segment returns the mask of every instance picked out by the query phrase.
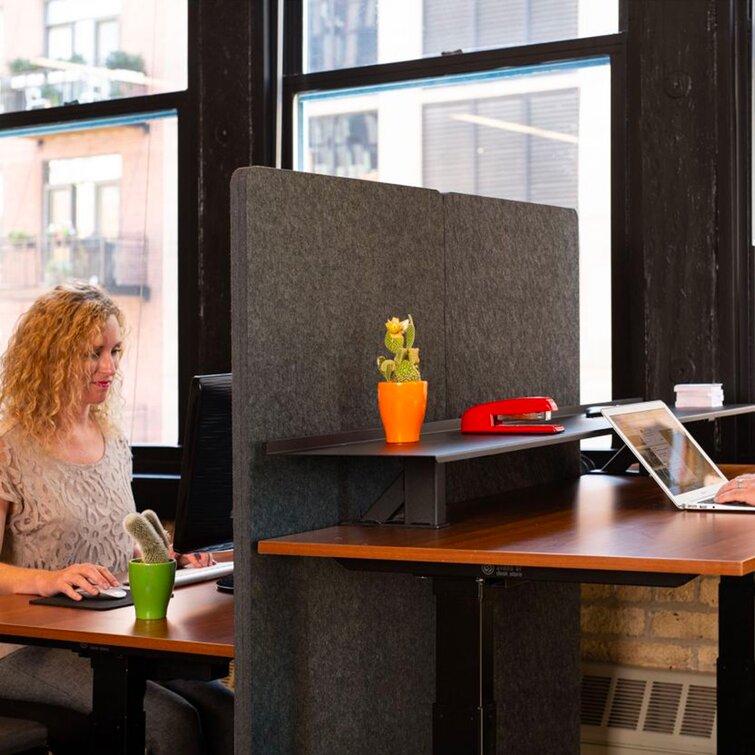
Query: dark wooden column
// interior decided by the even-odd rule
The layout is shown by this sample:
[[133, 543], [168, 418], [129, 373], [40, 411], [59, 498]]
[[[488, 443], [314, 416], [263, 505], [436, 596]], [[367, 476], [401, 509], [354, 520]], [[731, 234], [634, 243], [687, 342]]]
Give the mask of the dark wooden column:
[[[178, 382], [179, 432], [175, 442], [180, 442], [190, 378], [194, 374], [231, 371], [230, 295], [230, 178], [235, 168], [252, 164], [252, 92], [254, 19], [262, 2], [249, 3], [238, 0], [200, 0], [187, 3], [189, 19], [188, 54], [188, 90], [181, 103], [178, 130], [179, 169], [178, 178], [178, 307], [179, 373]], [[165, 446], [135, 448], [134, 494], [139, 508], [157, 505], [163, 518], [173, 518], [179, 467], [179, 449]]]
[[193, 226], [178, 254], [184, 259], [190, 257], [190, 264], [183, 267], [178, 289], [182, 328], [181, 336], [187, 374], [229, 371], [231, 366], [230, 322], [230, 179], [234, 169], [252, 164], [252, 116], [254, 55], [263, 55], [254, 45], [256, 4], [227, 0], [191, 4], [190, 12], [195, 14], [194, 34], [189, 40], [190, 85], [194, 94], [191, 121], [182, 133], [181, 149], [195, 167], [196, 185], [180, 185], [180, 194], [187, 198], [186, 213], [178, 222]]
[[[630, 0], [624, 8], [627, 30], [628, 249], [630, 298], [626, 339], [615, 344], [616, 351], [627, 348], [630, 356], [616, 361], [615, 395], [642, 395], [673, 401], [673, 385], [679, 382], [723, 382], [727, 401], [753, 401], [751, 278], [749, 232], [748, 142], [749, 96], [746, 90], [748, 42], [747, 0]], [[719, 453], [734, 461], [734, 423], [728, 424], [725, 437], [710, 438]]]

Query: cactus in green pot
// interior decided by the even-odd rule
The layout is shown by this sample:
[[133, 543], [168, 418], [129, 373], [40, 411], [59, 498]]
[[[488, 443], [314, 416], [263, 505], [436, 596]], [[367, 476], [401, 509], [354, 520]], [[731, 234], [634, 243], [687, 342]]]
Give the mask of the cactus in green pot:
[[412, 316], [408, 315], [406, 320], [399, 320], [398, 317], [393, 317], [385, 323], [386, 331], [384, 342], [386, 347], [392, 354], [393, 358], [387, 358], [382, 355], [377, 357], [377, 366], [384, 379], [389, 382], [413, 382], [421, 380], [419, 365], [419, 349], [414, 346], [416, 331]]

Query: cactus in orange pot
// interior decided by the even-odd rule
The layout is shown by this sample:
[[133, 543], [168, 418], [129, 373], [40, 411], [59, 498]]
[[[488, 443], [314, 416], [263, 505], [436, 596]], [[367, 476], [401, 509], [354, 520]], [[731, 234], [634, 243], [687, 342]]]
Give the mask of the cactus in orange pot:
[[397, 317], [393, 317], [385, 323], [386, 329], [384, 344], [391, 353], [392, 359], [381, 355], [377, 359], [377, 366], [384, 379], [378, 386], [378, 397], [381, 419], [385, 430], [387, 442], [392, 443], [416, 442], [419, 438], [426, 409], [427, 391], [427, 382], [421, 379], [419, 364], [419, 349], [414, 346], [416, 331], [412, 316], [408, 315], [407, 319], [401, 320]]

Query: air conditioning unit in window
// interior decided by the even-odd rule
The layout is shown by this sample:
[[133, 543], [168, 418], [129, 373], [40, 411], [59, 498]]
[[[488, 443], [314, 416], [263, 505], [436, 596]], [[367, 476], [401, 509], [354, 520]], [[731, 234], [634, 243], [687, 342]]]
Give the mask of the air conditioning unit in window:
[[714, 674], [637, 668], [603, 664], [584, 664], [581, 703], [581, 755], [714, 755], [716, 751], [716, 687]]

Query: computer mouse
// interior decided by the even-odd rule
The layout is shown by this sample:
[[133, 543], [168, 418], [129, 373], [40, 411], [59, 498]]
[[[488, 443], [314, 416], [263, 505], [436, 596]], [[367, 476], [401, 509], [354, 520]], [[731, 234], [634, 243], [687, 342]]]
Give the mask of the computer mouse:
[[119, 587], [114, 587], [105, 589], [99, 588], [99, 594], [93, 595], [81, 588], [76, 588], [76, 592], [82, 595], [85, 599], [106, 600], [111, 600], [126, 597], [127, 591]]

